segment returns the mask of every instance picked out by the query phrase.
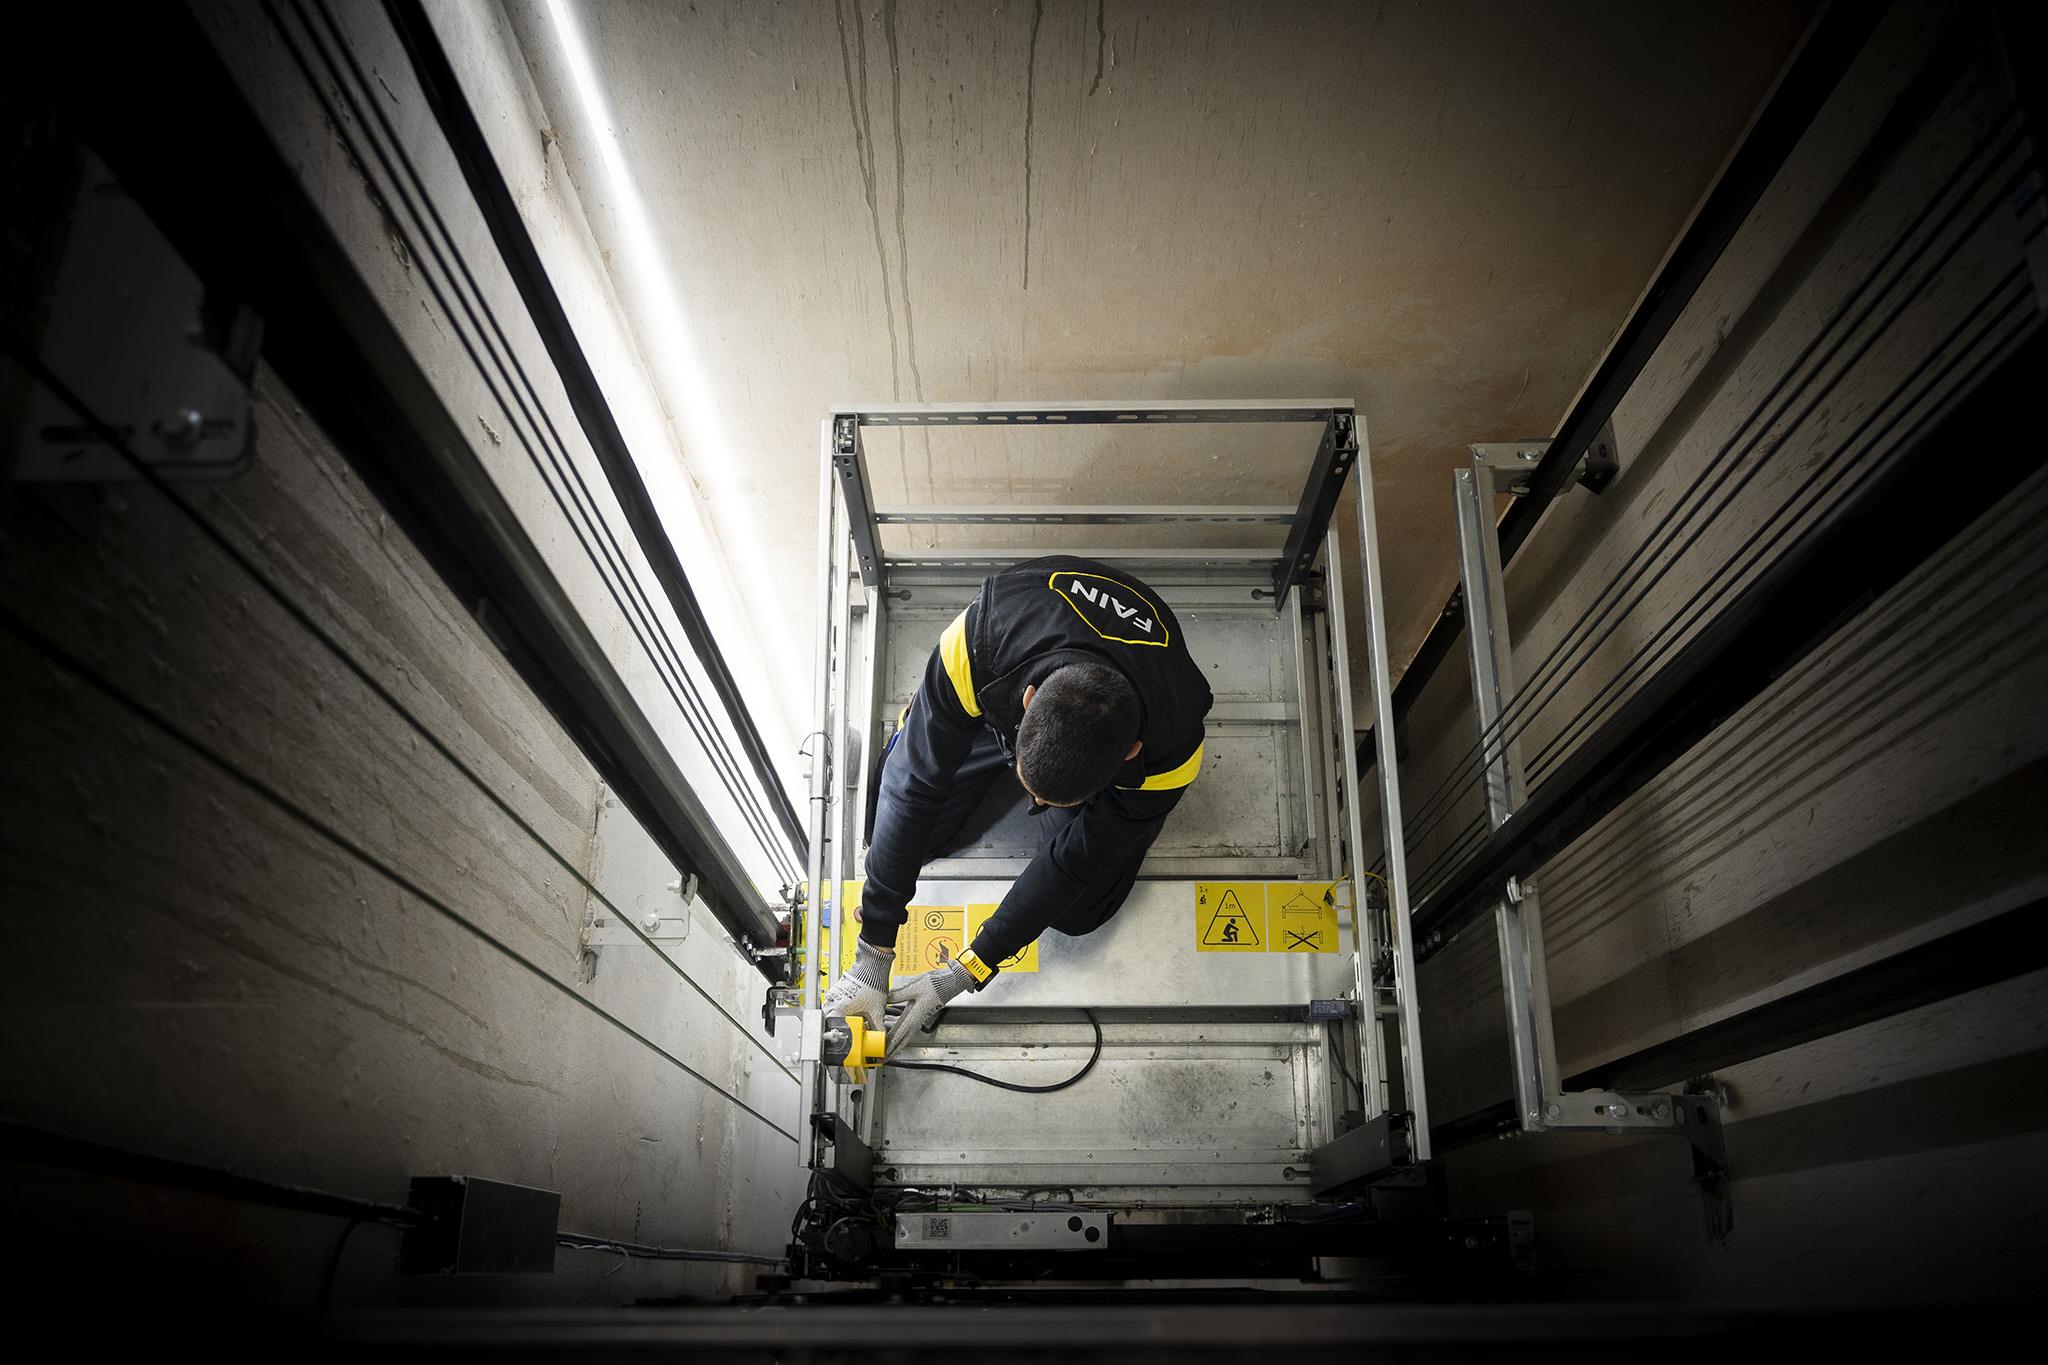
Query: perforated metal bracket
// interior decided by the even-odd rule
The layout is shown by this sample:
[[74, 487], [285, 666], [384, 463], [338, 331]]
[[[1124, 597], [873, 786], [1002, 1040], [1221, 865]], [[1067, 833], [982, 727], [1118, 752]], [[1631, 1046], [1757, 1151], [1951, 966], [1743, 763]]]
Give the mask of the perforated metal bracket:
[[85, 169], [40, 355], [52, 376], [90, 411], [87, 415], [40, 381], [33, 386], [16, 478], [26, 483], [67, 484], [134, 481], [143, 475], [106, 437], [106, 428], [159, 477], [171, 480], [220, 480], [246, 469], [251, 453], [250, 381], [261, 341], [261, 322], [247, 309], [222, 306], [104, 166], [91, 160]]
[[1725, 1161], [1725, 1149], [1718, 1105], [1710, 1093], [1624, 1092], [1592, 1090], [1546, 1096], [1540, 1120], [1524, 1123], [1524, 1131], [1593, 1130], [1618, 1135], [1667, 1134], [1682, 1137], [1717, 1165]]

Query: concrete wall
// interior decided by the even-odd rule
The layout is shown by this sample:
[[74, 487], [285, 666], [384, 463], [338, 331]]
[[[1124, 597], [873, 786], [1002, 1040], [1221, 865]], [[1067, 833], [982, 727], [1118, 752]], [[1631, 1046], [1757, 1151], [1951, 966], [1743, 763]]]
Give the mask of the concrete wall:
[[[2036, 702], [2048, 687], [2048, 614], [2025, 585], [2048, 569], [2048, 479], [2035, 478], [1540, 873], [1561, 1067], [1567, 1075], [2038, 896], [2048, 884], [2037, 831], [2048, 808], [2048, 727]], [[1885, 128], [1955, 10], [1909, 5], [1892, 16], [1616, 415], [1624, 475], [1603, 498], [1567, 493], [1507, 575], [1517, 676], [1531, 682], [1578, 621], [1628, 586], [1639, 547], [1666, 572], [1603, 644], [1562, 681], [1523, 739], [1524, 759], [1575, 747], [1568, 721], [1644, 649], [1654, 664], [1698, 627], [1687, 604], [1782, 507], [1792, 527], [1812, 519], [1799, 491], [1814, 470], [1867, 468], [1888, 442], [1862, 443], [1858, 430], [1896, 431], [1894, 396], [1932, 356], [2018, 257], [2013, 221], [1991, 184], [1970, 202], [1993, 212], [1867, 353], [1849, 356], [1908, 289], [1889, 293], [1846, 351], [1805, 350], [1990, 124], [1978, 75], [1930, 81], [1931, 101], [1895, 140]], [[2039, 974], [1737, 1067], [1725, 1074], [1736, 1223], [1725, 1239], [1710, 1239], [1682, 1143], [1556, 1135], [1464, 1150], [1444, 1163], [1461, 1208], [1537, 1207], [1550, 1266], [1585, 1272], [1589, 1291], [1762, 1295], [1996, 1295], [2023, 1292], [2044, 1265], [2048, 1112], [2038, 1099], [2045, 981]], [[1506, 1051], [1490, 922], [1483, 921], [1422, 968], [1431, 1108], [1441, 1122], [1507, 1096]], [[1404, 789], [1411, 818], [1446, 781], [1459, 790], [1474, 732], [1462, 644], [1414, 709]], [[1473, 786], [1437, 826], [1410, 825], [1418, 886], [1450, 866], [1481, 808]], [[1664, 541], [1665, 516], [1692, 499], [1734, 491], [1723, 510]], [[1780, 416], [1772, 388], [1806, 353], [1821, 376]], [[1848, 440], [1854, 457], [1825, 463]]]
[[[669, 871], [573, 745], [271, 373], [257, 376], [253, 468], [229, 483], [185, 488], [191, 502], [535, 829], [544, 849], [439, 757], [156, 490], [134, 483], [99, 490], [96, 510], [66, 515], [20, 484], [0, 492], [0, 605], [197, 740], [413, 880], [452, 912], [538, 966], [545, 981], [8, 634], [0, 634], [0, 934], [0, 1114], [76, 1137], [361, 1197], [402, 1201], [408, 1174], [467, 1173], [560, 1190], [566, 1230], [673, 1246], [779, 1252], [797, 1193], [794, 1088], [757, 1034], [718, 1012], [757, 1019], [762, 980], [705, 914], [678, 955], [702, 996], [644, 949], [609, 948], [589, 981], [580, 941], [590, 877], [619, 899], [660, 892]], [[127, 1248], [118, 1268], [128, 1292], [189, 1291], [293, 1309], [311, 1306], [343, 1222], [21, 1165], [0, 1166], [17, 1285], [87, 1287], [76, 1271], [110, 1237]], [[392, 1231], [358, 1228], [338, 1277], [336, 1303], [458, 1298], [600, 1302], [741, 1285], [745, 1270], [563, 1250], [552, 1279], [396, 1282]], [[49, 126], [23, 138], [10, 167], [61, 217], [71, 145]], [[42, 301], [56, 232], [50, 222], [8, 237], [7, 299]], [[11, 469], [24, 387], [11, 367], [0, 395]], [[569, 997], [595, 1002], [674, 1056], [669, 1061]]]

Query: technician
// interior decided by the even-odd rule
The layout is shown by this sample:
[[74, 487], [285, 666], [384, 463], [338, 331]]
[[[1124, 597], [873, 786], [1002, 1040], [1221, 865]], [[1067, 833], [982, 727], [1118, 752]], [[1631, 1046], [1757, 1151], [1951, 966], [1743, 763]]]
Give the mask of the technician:
[[[975, 598], [945, 630], [882, 765], [854, 960], [822, 1002], [826, 1014], [859, 1014], [880, 1028], [888, 1003], [908, 1006], [887, 1034], [890, 1053], [929, 1026], [938, 1011], [965, 991], [984, 989], [1004, 964], [1050, 928], [1077, 937], [1100, 927], [1123, 905], [1152, 842], [1202, 766], [1203, 726], [1212, 695], [1171, 611], [1156, 592], [1134, 576], [1086, 559], [1055, 556], [1022, 563], [984, 580]], [[955, 850], [963, 826], [994, 784], [1014, 782], [1031, 801], [1039, 849], [966, 952], [889, 990], [897, 934], [925, 862]]]

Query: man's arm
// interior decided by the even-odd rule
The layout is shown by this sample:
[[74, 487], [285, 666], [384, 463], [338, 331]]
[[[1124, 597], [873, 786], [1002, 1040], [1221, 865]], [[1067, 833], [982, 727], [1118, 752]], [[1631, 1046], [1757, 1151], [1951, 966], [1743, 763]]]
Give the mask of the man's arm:
[[999, 964], [1035, 940], [1064, 908], [1093, 899], [1124, 875], [1155, 839], [1166, 817], [1179, 802], [1183, 789], [1156, 792], [1128, 791], [1111, 788], [1090, 801], [1031, 862], [1012, 886], [996, 913], [984, 924], [971, 947], [975, 957], [985, 964]]
[[948, 628], [927, 664], [924, 676], [882, 770], [875, 823], [869, 847], [861, 909], [861, 938], [879, 947], [892, 948], [929, 849], [929, 833], [944, 806], [958, 768], [970, 750], [982, 722], [968, 669], [965, 640], [976, 606], [970, 605]]

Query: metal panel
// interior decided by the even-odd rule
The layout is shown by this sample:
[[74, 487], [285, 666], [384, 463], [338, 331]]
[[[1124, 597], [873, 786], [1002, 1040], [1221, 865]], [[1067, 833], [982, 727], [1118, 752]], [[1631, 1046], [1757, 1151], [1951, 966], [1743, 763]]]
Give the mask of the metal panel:
[[1107, 1248], [1111, 1221], [1105, 1212], [1063, 1209], [1038, 1211], [976, 1210], [925, 1211], [897, 1214], [894, 1225], [894, 1244], [898, 1249], [951, 1251], [976, 1250], [1085, 1251]]
[[[1029, 1007], [1041, 1009], [1179, 1007], [1272, 1007], [1303, 1010], [1311, 999], [1341, 997], [1352, 986], [1350, 927], [1341, 923], [1337, 953], [1196, 951], [1194, 882], [1140, 880], [1122, 909], [1094, 933], [1075, 938], [1050, 930], [1038, 942], [1039, 972], [1000, 974], [986, 990], [959, 998], [948, 1015], [968, 1020], [984, 1009]], [[956, 881], [926, 878], [919, 883], [916, 906], [955, 906], [999, 902], [1011, 884], [1006, 880]]]

